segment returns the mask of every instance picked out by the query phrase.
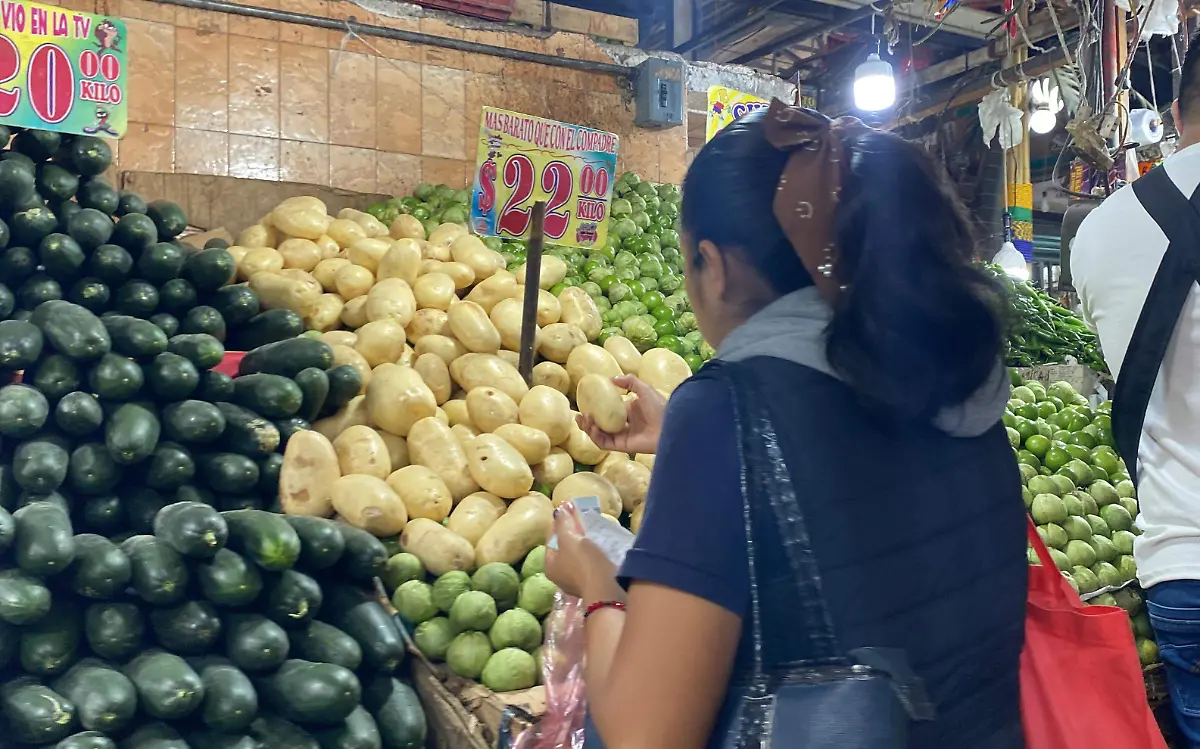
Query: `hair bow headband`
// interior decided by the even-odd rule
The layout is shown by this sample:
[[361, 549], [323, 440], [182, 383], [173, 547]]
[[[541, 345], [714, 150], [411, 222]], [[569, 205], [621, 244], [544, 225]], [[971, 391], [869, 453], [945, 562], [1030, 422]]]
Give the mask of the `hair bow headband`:
[[833, 120], [813, 110], [789, 106], [775, 98], [766, 113], [765, 134], [768, 142], [777, 149], [790, 154], [777, 188], [773, 206], [773, 213], [822, 296], [830, 303], [835, 301], [841, 288], [836, 275], [835, 238], [835, 214], [842, 186], [842, 138], [871, 129], [856, 118], [846, 117]]

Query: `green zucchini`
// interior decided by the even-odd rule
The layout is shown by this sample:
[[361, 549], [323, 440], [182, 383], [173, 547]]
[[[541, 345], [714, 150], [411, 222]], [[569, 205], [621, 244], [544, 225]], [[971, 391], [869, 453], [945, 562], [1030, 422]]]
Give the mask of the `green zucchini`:
[[222, 287], [214, 292], [209, 300], [209, 304], [220, 313], [228, 326], [232, 329], [236, 329], [248, 322], [261, 312], [260, 302], [256, 293], [245, 284], [237, 284]]
[[375, 718], [385, 749], [420, 749], [425, 746], [428, 731], [426, 716], [415, 691], [403, 682], [387, 676], [377, 676], [363, 687], [363, 705]]
[[91, 253], [87, 270], [89, 275], [98, 279], [107, 285], [119, 285], [125, 282], [128, 278], [133, 266], [132, 257], [126, 249], [116, 244], [104, 244], [97, 248]]
[[304, 337], [297, 337], [266, 344], [247, 352], [239, 364], [238, 376], [254, 374], [272, 374], [292, 378], [305, 369], [315, 368], [323, 372], [333, 366], [333, 349], [323, 341]]
[[138, 403], [124, 403], [114, 411], [106, 426], [106, 446], [116, 462], [124, 465], [128, 465], [140, 462], [152, 454], [159, 441], [161, 426], [155, 414], [150, 408]]
[[54, 424], [67, 435], [78, 438], [94, 433], [103, 424], [104, 414], [100, 403], [94, 395], [84, 392], [74, 392], [64, 395], [54, 408]]
[[164, 407], [162, 411], [163, 426], [168, 437], [172, 440], [184, 443], [208, 443], [220, 437], [226, 428], [226, 419], [218, 405], [198, 400], [187, 400]]
[[38, 622], [21, 628], [20, 659], [23, 671], [31, 675], [44, 678], [63, 674], [77, 660], [83, 636], [83, 624], [81, 612], [68, 597], [59, 596], [52, 605], [49, 613]]
[[332, 663], [354, 671], [358, 670], [362, 663], [363, 657], [362, 648], [354, 638], [330, 624], [319, 620], [310, 622], [306, 628], [289, 632], [293, 655], [308, 661]]
[[221, 511], [248, 509], [254, 509], [259, 510], [268, 509], [268, 504], [259, 494], [220, 494], [215, 497], [214, 505]]
[[229, 493], [245, 493], [255, 488], [259, 479], [258, 465], [251, 458], [233, 453], [209, 453], [197, 456], [198, 472], [208, 486], [216, 492]]
[[249, 605], [258, 597], [264, 586], [262, 575], [256, 566], [243, 556], [226, 548], [217, 552], [212, 559], [196, 564], [195, 571], [204, 598], [220, 607], [240, 607]]
[[190, 452], [180, 444], [172, 442], [160, 442], [144, 464], [144, 479], [147, 486], [153, 489], [167, 491], [174, 490], [191, 480], [195, 472], [195, 465]]
[[389, 557], [386, 549], [380, 540], [371, 534], [345, 523], [338, 523], [337, 526], [343, 537], [344, 543], [344, 551], [339, 562], [339, 570], [351, 581], [369, 583], [383, 572]]
[[283, 462], [283, 455], [279, 453], [274, 453], [258, 461], [259, 475], [258, 491], [266, 496], [273, 497], [278, 495], [279, 478]]
[[161, 402], [173, 402], [182, 400], [191, 396], [200, 384], [200, 374], [193, 363], [184, 357], [167, 352], [160, 354], [150, 363], [144, 366], [146, 379], [150, 386], [150, 390], [154, 397]]
[[213, 403], [228, 401], [232, 398], [234, 390], [233, 380], [230, 376], [215, 370], [210, 370], [200, 373], [200, 382], [198, 390], [198, 396], [201, 400]]
[[209, 293], [217, 291], [234, 279], [236, 272], [236, 264], [231, 254], [223, 248], [207, 248], [191, 254], [186, 258], [182, 273], [183, 277], [191, 281], [199, 291]]
[[216, 495], [209, 490], [205, 488], [189, 483], [177, 488], [174, 494], [174, 499], [176, 502], [191, 501], [215, 506], [216, 499]]
[[59, 353], [76, 360], [95, 360], [109, 352], [112, 344], [110, 336], [99, 317], [81, 306], [60, 300], [51, 300], [40, 305], [34, 310], [30, 322], [42, 330], [48, 344]]
[[123, 592], [131, 577], [131, 562], [115, 543], [100, 535], [85, 533], [75, 536], [76, 557], [68, 569], [71, 589], [84, 598], [105, 600], [116, 597]]
[[[56, 403], [64, 396], [79, 389], [82, 383], [82, 376], [79, 368], [73, 360], [60, 354], [52, 354], [43, 358], [32, 371], [28, 381], [50, 402]], [[0, 396], [0, 415], [3, 411], [2, 395]], [[5, 432], [0, 424], [0, 434]]]
[[54, 745], [52, 749], [117, 749], [117, 745], [109, 738], [102, 733], [94, 731], [86, 731], [71, 735]]
[[247, 735], [226, 733], [215, 731], [193, 731], [188, 734], [187, 740], [192, 749], [262, 749], [262, 745], [254, 739]]
[[51, 593], [41, 580], [16, 569], [0, 570], [0, 619], [10, 624], [23, 626], [32, 624], [40, 620], [49, 612], [51, 605]]
[[195, 665], [205, 687], [206, 696], [199, 715], [202, 722], [211, 729], [225, 733], [236, 733], [246, 730], [258, 712], [258, 696], [251, 679], [230, 662], [207, 658], [205, 663]]
[[383, 749], [382, 739], [374, 717], [359, 704], [349, 714], [342, 725], [316, 731], [314, 735], [323, 749]]
[[303, 402], [303, 393], [295, 381], [287, 377], [270, 374], [251, 374], [238, 376], [234, 381], [234, 402], [268, 418], [284, 418], [292, 416], [298, 412]]
[[45, 337], [37, 326], [27, 321], [10, 319], [0, 321], [0, 370], [19, 371], [33, 366], [38, 360], [44, 348]]
[[171, 502], [171, 498], [165, 496], [156, 490], [143, 486], [127, 491], [122, 501], [127, 528], [135, 534], [153, 534], [153, 520], [161, 510]]
[[347, 364], [333, 367], [326, 372], [329, 383], [329, 391], [319, 415], [326, 416], [335, 413], [361, 392], [363, 385], [361, 375], [355, 367]]
[[168, 605], [181, 601], [185, 593], [189, 576], [183, 557], [165, 542], [151, 535], [136, 535], [124, 541], [120, 548], [129, 556], [131, 563], [131, 582], [134, 590], [141, 599], [156, 605]]
[[114, 311], [124, 314], [138, 317], [147, 318], [156, 312], [159, 306], [160, 300], [159, 292], [154, 285], [139, 279], [134, 279], [126, 282], [115, 290], [112, 303]]
[[157, 514], [153, 524], [155, 536], [164, 541], [181, 554], [188, 557], [211, 558], [224, 547], [228, 537], [228, 529], [225, 519], [211, 506], [197, 502], [178, 502], [165, 507]]
[[304, 395], [299, 415], [310, 422], [318, 417], [328, 395], [330, 386], [329, 379], [324, 370], [316, 368], [307, 368], [296, 374], [294, 378], [296, 384]]
[[150, 360], [167, 350], [168, 338], [164, 331], [151, 321], [127, 315], [119, 315], [102, 316], [101, 321], [112, 341], [112, 351], [123, 356], [137, 359]]
[[16, 530], [15, 522], [7, 509], [0, 507], [0, 556], [11, 547], [15, 540]]
[[280, 435], [280, 446], [285, 448], [291, 436], [298, 432], [312, 430], [312, 424], [308, 421], [299, 417], [294, 416], [289, 418], [275, 421], [274, 424]]
[[225, 349], [221, 342], [212, 336], [204, 333], [179, 334], [169, 339], [168, 350], [173, 353], [183, 356], [191, 361], [200, 370], [208, 370], [220, 364], [225, 354]]
[[273, 674], [259, 680], [256, 685], [263, 701], [280, 717], [303, 725], [324, 726], [335, 726], [343, 722], [359, 704], [361, 697], [361, 685], [352, 671], [330, 663], [316, 663], [300, 660], [288, 660]]
[[232, 663], [244, 671], [258, 673], [275, 670], [284, 663], [288, 656], [290, 644], [286, 633], [279, 625], [258, 614], [236, 614], [228, 617], [226, 621], [225, 653]]
[[39, 494], [28, 492], [22, 492], [19, 497], [17, 509], [21, 509], [31, 504], [38, 503], [48, 503], [53, 505], [70, 515], [71, 513], [71, 505], [61, 493], [56, 491], [45, 494]]
[[182, 270], [186, 255], [183, 249], [169, 242], [159, 242], [145, 249], [138, 258], [137, 268], [142, 278], [156, 285], [161, 285], [173, 279], [178, 278]]
[[134, 360], [118, 354], [106, 354], [93, 365], [88, 374], [89, 389], [102, 399], [110, 401], [127, 401], [136, 396], [145, 383], [145, 375], [140, 365]]
[[177, 317], [165, 312], [152, 314], [148, 319], [162, 330], [169, 338], [179, 333], [180, 323]]
[[119, 496], [115, 494], [85, 497], [82, 502], [76, 502], [76, 516], [84, 530], [102, 535], [108, 535], [118, 532], [124, 525], [124, 517], [123, 504]]
[[320, 745], [313, 736], [295, 724], [273, 715], [265, 714], [256, 718], [251, 725], [250, 735], [259, 741], [263, 747], [287, 747], [287, 749], [321, 749]]
[[187, 334], [205, 333], [219, 341], [224, 342], [226, 335], [226, 324], [220, 313], [214, 308], [204, 305], [199, 305], [189, 309], [181, 322], [181, 332]]
[[126, 665], [122, 670], [137, 688], [141, 709], [150, 716], [166, 720], [178, 720], [186, 717], [200, 707], [205, 695], [204, 686], [198, 674], [179, 656], [160, 651], [149, 651], [142, 654]]
[[0, 388], [0, 436], [20, 439], [33, 436], [44, 426], [49, 416], [50, 405], [45, 395], [33, 387], [20, 384], [11, 384]]
[[261, 457], [275, 453], [280, 444], [280, 434], [276, 426], [253, 411], [233, 403], [218, 403], [214, 405], [225, 419], [225, 430], [221, 436], [221, 445], [228, 451], [249, 457]]
[[[198, 303], [198, 295], [193, 285], [184, 279], [173, 279], [163, 284], [159, 289], [160, 304], [159, 308], [177, 317], [183, 316]], [[180, 321], [180, 332], [205, 332], [183, 330], [182, 321]]]
[[75, 707], [69, 700], [31, 678], [25, 677], [10, 681], [0, 688], [0, 712], [6, 719], [6, 733], [18, 742], [29, 744], [43, 744], [56, 742], [72, 733], [75, 722]]
[[100, 314], [108, 308], [111, 300], [111, 291], [108, 286], [94, 278], [82, 278], [75, 282], [68, 293], [67, 300], [81, 306], [95, 314]]
[[71, 453], [68, 467], [67, 484], [75, 492], [86, 495], [106, 494], [112, 491], [122, 479], [124, 469], [112, 459], [104, 443], [88, 442], [80, 445]]
[[300, 556], [301, 544], [299, 536], [282, 516], [270, 512], [258, 510], [235, 510], [222, 513], [229, 527], [229, 546], [245, 555], [261, 567], [270, 571], [281, 571], [292, 568]]
[[53, 684], [54, 690], [75, 704], [77, 720], [84, 729], [103, 732], [119, 732], [131, 722], [137, 711], [137, 690], [133, 683], [117, 669], [108, 667], [99, 661], [85, 660], [74, 666]]
[[310, 572], [324, 570], [334, 566], [342, 556], [345, 549], [345, 540], [337, 522], [325, 518], [302, 516], [283, 516], [284, 520], [295, 530], [301, 541], [301, 553], [296, 567]]
[[189, 749], [189, 743], [169, 724], [156, 722], [142, 725], [121, 743], [121, 749]]
[[301, 316], [288, 309], [278, 308], [261, 312], [233, 330], [230, 340], [232, 350], [249, 351], [269, 343], [294, 338], [304, 332], [304, 322]]
[[13, 478], [22, 489], [29, 492], [43, 494], [54, 491], [60, 487], [65, 480], [69, 465], [69, 455], [60, 442], [52, 439], [36, 437], [18, 445], [12, 456]]
[[74, 559], [76, 552], [73, 528], [69, 516], [65, 510], [49, 502], [34, 502], [13, 513], [16, 534], [15, 557], [18, 567], [29, 575], [49, 576], [65, 571]]
[[285, 570], [267, 582], [266, 596], [262, 604], [262, 612], [269, 618], [285, 628], [303, 627], [317, 616], [323, 601], [322, 589], [319, 583], [309, 576], [294, 570]]
[[84, 632], [89, 648], [95, 653], [103, 658], [116, 661], [123, 661], [140, 649], [146, 627], [143, 615], [135, 604], [127, 603], [105, 602], [89, 605], [84, 614]]
[[327, 586], [322, 618], [358, 641], [363, 650], [363, 667], [372, 671], [384, 673], [393, 673], [404, 660], [406, 653], [404, 642], [395, 622], [383, 607], [368, 594], [356, 588], [344, 585]]
[[208, 601], [188, 601], [177, 606], [166, 608], [153, 608], [149, 615], [150, 627], [159, 644], [170, 651], [183, 655], [198, 655], [206, 652], [216, 645], [220, 637], [222, 625], [221, 620], [215, 608]]

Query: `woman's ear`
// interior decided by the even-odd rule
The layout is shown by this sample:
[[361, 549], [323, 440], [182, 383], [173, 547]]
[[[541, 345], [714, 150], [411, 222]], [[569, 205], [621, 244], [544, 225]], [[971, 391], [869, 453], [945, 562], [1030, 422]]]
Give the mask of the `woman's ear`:
[[697, 271], [702, 273], [702, 284], [710, 298], [723, 299], [726, 288], [728, 277], [724, 263], [724, 256], [713, 242], [709, 240], [703, 240], [697, 244], [693, 264]]

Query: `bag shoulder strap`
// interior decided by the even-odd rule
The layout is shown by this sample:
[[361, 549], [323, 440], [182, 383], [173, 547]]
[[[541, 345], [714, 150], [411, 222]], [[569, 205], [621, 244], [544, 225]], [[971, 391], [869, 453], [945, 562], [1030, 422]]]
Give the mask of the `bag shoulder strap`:
[[1133, 183], [1132, 188], [1142, 206], [1167, 237], [1168, 247], [1160, 263], [1142, 308], [1127, 349], [1115, 389], [1112, 419], [1115, 442], [1136, 484], [1141, 434], [1149, 401], [1180, 315], [1194, 284], [1200, 279], [1200, 188], [1188, 199], [1176, 186], [1163, 167], [1159, 166]]

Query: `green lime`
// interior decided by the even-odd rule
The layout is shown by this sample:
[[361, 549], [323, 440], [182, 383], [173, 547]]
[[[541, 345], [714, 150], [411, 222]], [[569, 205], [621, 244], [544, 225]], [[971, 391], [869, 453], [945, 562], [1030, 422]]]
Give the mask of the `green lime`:
[[630, 290], [631, 296], [638, 300], [647, 293], [643, 284], [637, 280], [630, 280], [626, 282]]
[[1040, 434], [1035, 434], [1030, 436], [1025, 440], [1024, 447], [1040, 459], [1045, 457], [1051, 445], [1051, 440]]
[[669, 307], [660, 305], [656, 307], [650, 307], [651, 314], [658, 320], [674, 320], [675, 316], [674, 312]]
[[1017, 430], [1023, 441], [1027, 440], [1038, 433], [1036, 423], [1028, 419], [1018, 416], [1017, 421], [1013, 428]]
[[423, 205], [418, 205], [412, 209], [411, 215], [423, 222], [431, 218], [432, 214], [428, 206], [421, 204]]
[[1053, 404], [1056, 412], [1060, 411], [1064, 408], [1065, 404], [1062, 400], [1055, 396], [1048, 396], [1045, 402]]
[[1077, 459], [1086, 462], [1090, 459], [1090, 450], [1084, 446], [1070, 443], [1065, 443], [1065, 449], [1072, 459]]
[[1010, 427], [1005, 427], [1006, 432], [1010, 445], [1014, 449], [1020, 448], [1020, 435], [1016, 430]]
[[1071, 459], [1070, 454], [1066, 451], [1061, 443], [1056, 443], [1052, 442], [1051, 446], [1044, 456], [1044, 465], [1052, 471], [1056, 471], [1068, 464]]
[[1090, 418], [1082, 412], [1076, 411], [1069, 420], [1065, 428], [1073, 432], [1079, 432], [1090, 423]]
[[666, 349], [678, 354], [681, 353], [682, 344], [679, 338], [673, 335], [659, 336], [654, 348], [661, 348]]
[[1041, 466], [1040, 460], [1032, 453], [1027, 450], [1019, 450], [1017, 453], [1017, 459], [1018, 463], [1022, 463], [1033, 466], [1035, 468], [1040, 468]]
[[1065, 441], [1068, 444], [1072, 444], [1081, 446], [1087, 448], [1090, 456], [1090, 450], [1097, 445], [1097, 440], [1089, 433], [1081, 431], [1071, 433]]
[[1039, 414], [1037, 406], [1031, 403], [1026, 403], [1014, 409], [1015, 414], [1026, 419], [1034, 420], [1038, 418]]
[[648, 309], [652, 311], [657, 308], [662, 306], [664, 298], [662, 294], [656, 291], [648, 291], [641, 295], [640, 296], [640, 300]]
[[694, 373], [700, 369], [704, 362], [700, 355], [694, 353], [684, 354], [684, 359], [688, 364], [692, 372]]
[[1036, 407], [1039, 415], [1043, 419], [1051, 417], [1058, 412], [1058, 409], [1051, 401], [1047, 400], [1038, 403]]
[[660, 338], [663, 336], [676, 336], [677, 332], [677, 327], [675, 321], [671, 320], [658, 320], [654, 325], [654, 329], [656, 333]]
[[1002, 415], [1002, 422], [1005, 426], [1010, 427], [1015, 426], [1016, 420], [1017, 417], [1010, 411], [1006, 409]]
[[1079, 481], [1078, 476], [1075, 471], [1073, 466], [1069, 463], [1056, 470], [1055, 475], [1063, 476], [1071, 480], [1073, 484], [1078, 485]]
[[612, 274], [604, 276], [597, 282], [603, 292], [607, 293], [610, 287], [618, 281], [617, 277]]

